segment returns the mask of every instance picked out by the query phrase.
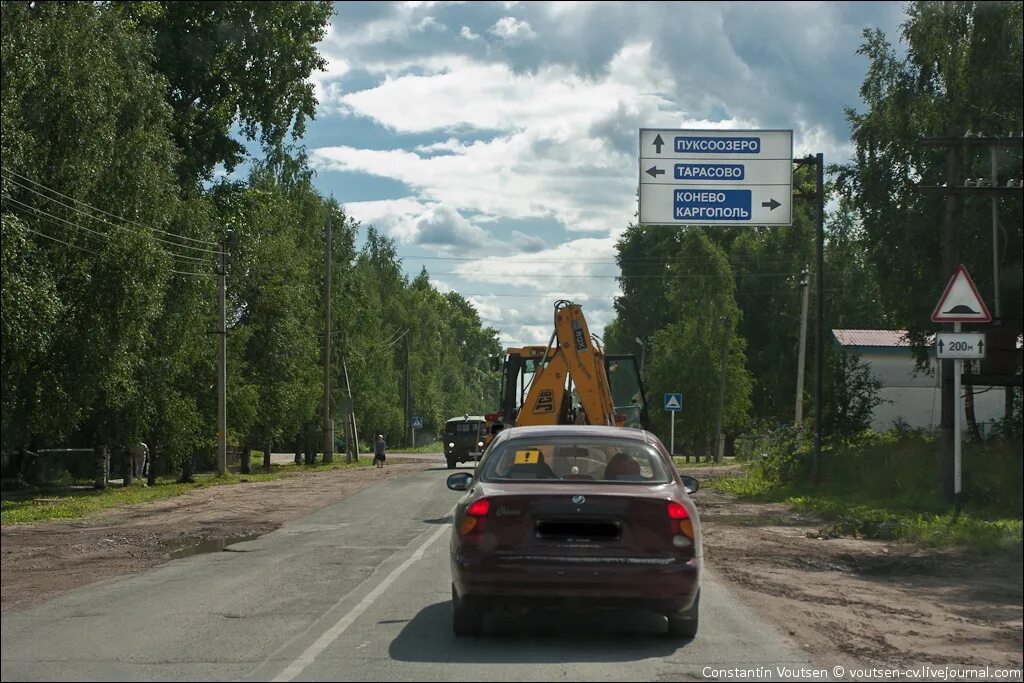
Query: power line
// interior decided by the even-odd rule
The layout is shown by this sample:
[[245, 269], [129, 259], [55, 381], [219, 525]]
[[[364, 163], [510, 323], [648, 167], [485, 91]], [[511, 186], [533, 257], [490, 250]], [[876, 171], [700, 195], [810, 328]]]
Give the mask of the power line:
[[[101, 238], [109, 240], [114, 240], [113, 236], [107, 233], [103, 233], [80, 225], [68, 220], [52, 214], [44, 210], [23, 203], [18, 200], [8, 197], [6, 201], [11, 202], [35, 213], [44, 215], [50, 218], [67, 224], [72, 227], [95, 235]], [[203, 263], [208, 263], [207, 259], [196, 258], [175, 253], [171, 253], [168, 249], [168, 254], [174, 258], [178, 258]]]
[[[99, 252], [67, 242], [31, 228], [23, 224], [20, 228], [32, 233], [81, 251], [86, 252], [101, 257], [104, 255]], [[88, 232], [97, 232], [69, 222], [30, 206], [24, 205], [17, 201], [9, 198], [8, 200], [27, 208], [34, 212], [44, 213], [54, 219], [70, 223], [73, 227], [77, 227]], [[200, 273], [188, 271], [181, 271], [173, 269], [167, 269], [171, 272], [183, 275], [198, 276], [214, 276], [214, 273]], [[101, 233], [95, 233], [101, 236], [107, 237]]]
[[[522, 259], [507, 257], [452, 257], [399, 255], [395, 258], [414, 261], [419, 260], [433, 260], [473, 262], [478, 261], [486, 263], [532, 264], [541, 263], [561, 264], [584, 263], [592, 265], [619, 265], [623, 263], [630, 265], [686, 263], [704, 263], [707, 259], [703, 257], [628, 257], [623, 260], [595, 259], [580, 258], [570, 259]], [[781, 259], [765, 259], [753, 254], [741, 256], [734, 254], [729, 256], [728, 261], [732, 264], [733, 259], [748, 259], [748, 263], [784, 265], [799, 261], [797, 257]]]
[[92, 254], [98, 256], [103, 256], [98, 252], [79, 246], [70, 243], [51, 236], [42, 232], [33, 229], [27, 226], [20, 226], [20, 229], [24, 229], [26, 231], [65, 245], [74, 249]]
[[[120, 230], [124, 230], [138, 235], [137, 231], [132, 230], [123, 225], [116, 224], [85, 211], [44, 194], [15, 180], [8, 179], [6, 180], [21, 188], [29, 191], [47, 200], [81, 214], [91, 219], [99, 221]], [[218, 254], [218, 251], [201, 248], [169, 241], [155, 236], [151, 236], [154, 240], [174, 247], [178, 247], [206, 253]], [[168, 249], [169, 253], [173, 253], [181, 258], [192, 258], [195, 260], [200, 260], [193, 257], [183, 255]]]
[[[687, 279], [703, 279], [711, 276], [700, 274], [680, 274], [676, 273], [654, 274], [628, 274], [608, 275], [589, 275], [563, 274], [559, 273], [550, 276], [554, 278], [595, 279], [664, 279], [668, 280]], [[749, 273], [733, 274], [737, 279], [756, 277], [797, 277], [801, 274], [798, 270], [791, 272], [763, 273]], [[434, 275], [453, 275], [472, 278], [486, 275], [497, 276], [501, 275], [490, 273], [467, 273], [451, 271], [447, 272], [434, 273]]]
[[[89, 204], [81, 200], [76, 199], [44, 185], [28, 177], [6, 168], [0, 167], [0, 170], [5, 171], [10, 174], [28, 181], [33, 184], [57, 195], [81, 204], [92, 209], [116, 219], [161, 233], [179, 239], [209, 245], [218, 246], [217, 242], [197, 239], [173, 233], [149, 226], [144, 225], [135, 221], [121, 217]], [[179, 246], [188, 247], [188, 245], [177, 245]], [[212, 253], [220, 253], [215, 251]]]

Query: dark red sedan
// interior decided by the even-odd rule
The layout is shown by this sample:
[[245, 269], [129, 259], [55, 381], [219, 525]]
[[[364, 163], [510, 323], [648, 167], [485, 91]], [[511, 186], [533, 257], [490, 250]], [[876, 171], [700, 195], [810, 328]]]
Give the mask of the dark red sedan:
[[651, 609], [667, 616], [669, 636], [692, 639], [697, 630], [702, 556], [700, 526], [696, 508], [688, 495], [699, 487], [695, 478], [679, 476], [665, 447], [653, 434], [642, 430], [587, 426], [553, 426], [509, 428], [498, 435], [484, 454], [474, 474], [458, 473], [447, 478], [450, 489], [467, 492], [456, 507], [451, 543], [453, 627], [457, 636], [473, 635], [481, 631], [484, 614], [491, 608], [509, 605], [520, 607], [534, 603], [546, 606], [621, 607]]

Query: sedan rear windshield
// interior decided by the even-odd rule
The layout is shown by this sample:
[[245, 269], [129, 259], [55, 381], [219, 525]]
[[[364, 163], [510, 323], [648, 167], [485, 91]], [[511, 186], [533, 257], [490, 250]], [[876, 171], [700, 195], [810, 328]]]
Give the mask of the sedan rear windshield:
[[481, 479], [488, 481], [535, 481], [546, 480], [567, 483], [575, 482], [634, 483], [652, 484], [657, 483], [668, 483], [671, 479], [665, 463], [658, 451], [650, 445], [631, 440], [605, 439], [589, 439], [584, 441], [576, 438], [511, 439], [497, 445], [481, 465]]

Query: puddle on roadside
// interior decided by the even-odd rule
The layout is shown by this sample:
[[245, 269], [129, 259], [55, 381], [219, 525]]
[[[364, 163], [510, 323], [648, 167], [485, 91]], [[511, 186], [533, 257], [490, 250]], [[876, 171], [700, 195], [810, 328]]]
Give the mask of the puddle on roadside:
[[258, 538], [263, 534], [249, 534], [251, 535], [233, 536], [209, 539], [198, 543], [191, 543], [180, 547], [170, 552], [170, 559], [179, 559], [196, 555], [223, 551], [230, 546]]

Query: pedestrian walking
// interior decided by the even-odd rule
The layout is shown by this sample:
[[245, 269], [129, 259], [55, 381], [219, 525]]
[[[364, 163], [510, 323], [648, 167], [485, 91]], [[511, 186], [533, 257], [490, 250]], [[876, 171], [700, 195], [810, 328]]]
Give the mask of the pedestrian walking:
[[383, 468], [386, 458], [386, 444], [382, 435], [378, 433], [374, 447], [374, 456], [373, 463], [378, 468]]

